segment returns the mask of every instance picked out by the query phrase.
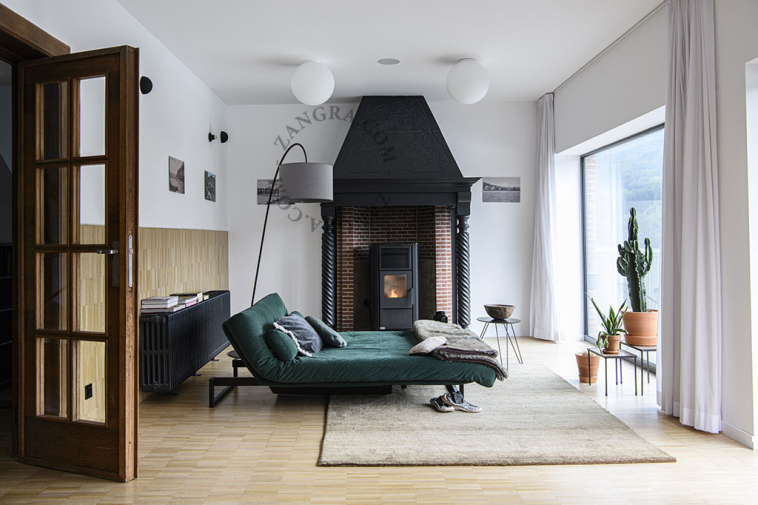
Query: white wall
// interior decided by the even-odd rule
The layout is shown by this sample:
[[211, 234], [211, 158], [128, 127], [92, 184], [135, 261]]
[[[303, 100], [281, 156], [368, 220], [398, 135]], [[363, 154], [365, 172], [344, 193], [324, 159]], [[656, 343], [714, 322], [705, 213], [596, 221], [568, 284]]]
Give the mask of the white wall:
[[535, 200], [534, 173], [536, 164], [537, 114], [536, 103], [492, 103], [466, 106], [450, 101], [429, 104], [463, 175], [467, 177], [521, 177], [521, 203], [482, 203], [482, 181], [473, 186], [470, 224], [471, 246], [471, 302], [472, 330], [479, 333], [483, 325], [476, 321], [476, 317], [486, 316], [483, 305], [493, 303], [512, 304], [516, 306], [513, 316], [523, 321], [515, 329], [517, 335], [531, 335], [529, 306], [530, 302]]
[[746, 443], [745, 439], [756, 434], [753, 401], [752, 335], [758, 332], [758, 314], [751, 315], [751, 298], [758, 295], [750, 292], [750, 279], [758, 275], [758, 271], [750, 271], [750, 259], [748, 213], [749, 204], [756, 207], [758, 201], [748, 201], [748, 183], [745, 64], [758, 56], [758, 30], [754, 27], [758, 16], [758, 3], [753, 0], [716, 0], [716, 89], [718, 147], [722, 280], [723, 340], [723, 393], [722, 408], [724, 433]]
[[[131, 45], [140, 49], [140, 73], [153, 79], [154, 89], [149, 95], [140, 95], [140, 211], [139, 222], [142, 227], [186, 228], [222, 230], [227, 229], [227, 203], [226, 154], [228, 143], [222, 146], [218, 140], [210, 144], [206, 139], [209, 131], [216, 133], [226, 128], [226, 106], [216, 95], [115, 0], [71, 0], [64, 2], [48, 0], [6, 0], [4, 4], [69, 45], [74, 52], [121, 45]], [[185, 161], [186, 195], [171, 193], [168, 189], [168, 155]], [[217, 202], [204, 200], [204, 170], [217, 174]]]
[[585, 331], [584, 316], [585, 300], [584, 296], [583, 243], [581, 163], [579, 155], [558, 155], [555, 159], [556, 181], [556, 243], [554, 256], [556, 301], [560, 330], [567, 341], [578, 341], [583, 339]]
[[[758, 59], [746, 64], [746, 87], [748, 159], [749, 199], [750, 200], [749, 215], [751, 303], [753, 318], [758, 317], [758, 274], [758, 244], [758, 94]], [[754, 372], [758, 363], [758, 331], [758, 323], [753, 319], [752, 359]], [[758, 373], [754, 373], [753, 377], [754, 411], [754, 419], [758, 424]]]
[[667, 45], [666, 32], [666, 9], [662, 8], [567, 83], [555, 93], [555, 120], [556, 152], [563, 151], [645, 114], [665, 104], [666, 84]]
[[[758, 32], [753, 24], [758, 17], [758, 3], [753, 0], [716, 0], [716, 67], [718, 154], [720, 185], [720, 203], [723, 339], [723, 387], [722, 414], [724, 433], [750, 446], [755, 432], [753, 398], [753, 332], [758, 332], [758, 320], [753, 324], [751, 313], [751, 278], [757, 276], [758, 272], [750, 272], [750, 259], [748, 213], [748, 184], [745, 64], [758, 56]], [[563, 151], [665, 104], [667, 33], [666, 10], [661, 9], [555, 94], [557, 151]]]
[[[464, 176], [520, 176], [522, 184], [521, 204], [481, 203], [481, 183], [475, 184], [470, 222], [472, 258], [472, 316], [484, 315], [483, 303], [511, 303], [517, 306], [515, 315], [526, 322], [516, 331], [529, 335], [528, 314], [533, 237], [533, 175], [536, 147], [536, 103], [481, 104], [467, 107], [449, 102], [432, 103], [430, 107]], [[234, 313], [249, 306], [265, 206], [255, 204], [256, 179], [261, 178], [271, 179], [283, 150], [276, 140], [279, 135], [288, 140], [287, 126], [300, 129], [295, 117], [307, 111], [312, 118], [314, 108], [294, 105], [229, 106], [229, 130], [238, 140], [229, 144], [229, 219], [232, 308]], [[300, 210], [271, 208], [257, 297], [275, 291], [281, 294], [289, 308], [312, 314], [321, 314], [321, 248], [320, 207], [314, 204], [298, 204], [304, 215], [298, 220]], [[313, 122], [297, 133], [292, 140], [305, 144], [310, 160], [334, 163], [349, 126], [349, 122], [331, 118], [327, 105], [325, 120]], [[336, 105], [342, 118], [351, 109], [357, 109], [357, 103]], [[294, 149], [287, 158], [299, 161], [301, 153]], [[316, 218], [317, 227], [313, 229], [312, 217]]]

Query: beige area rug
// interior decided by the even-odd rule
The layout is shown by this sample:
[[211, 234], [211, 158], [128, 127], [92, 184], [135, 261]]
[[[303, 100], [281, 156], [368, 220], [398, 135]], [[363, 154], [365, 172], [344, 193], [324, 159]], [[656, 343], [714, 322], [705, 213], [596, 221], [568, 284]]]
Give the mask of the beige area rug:
[[483, 412], [475, 414], [460, 412], [438, 413], [429, 406], [429, 399], [445, 392], [444, 386], [410, 386], [404, 390], [397, 387], [390, 396], [332, 396], [328, 408], [326, 426], [319, 466], [490, 465], [547, 465], [674, 462], [674, 458], [647, 441], [585, 394], [539, 363], [528, 362], [511, 369], [511, 377], [488, 388], [473, 384], [466, 387], [466, 400], [483, 407]]

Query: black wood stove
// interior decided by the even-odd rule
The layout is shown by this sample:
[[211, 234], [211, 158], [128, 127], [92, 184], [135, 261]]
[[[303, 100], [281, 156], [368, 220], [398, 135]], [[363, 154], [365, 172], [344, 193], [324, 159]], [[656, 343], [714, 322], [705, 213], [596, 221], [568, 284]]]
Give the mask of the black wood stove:
[[418, 319], [418, 243], [386, 243], [371, 245], [371, 318], [372, 330], [395, 330], [412, 329], [413, 322]]

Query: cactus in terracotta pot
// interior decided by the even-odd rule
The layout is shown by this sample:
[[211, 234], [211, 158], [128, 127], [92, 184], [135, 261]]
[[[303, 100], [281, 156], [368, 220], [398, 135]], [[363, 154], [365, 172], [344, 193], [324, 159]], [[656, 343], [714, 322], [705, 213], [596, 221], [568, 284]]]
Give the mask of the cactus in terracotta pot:
[[627, 311], [623, 315], [623, 321], [626, 331], [625, 340], [628, 344], [640, 346], [651, 346], [656, 345], [657, 337], [657, 311], [648, 311], [645, 284], [645, 277], [651, 269], [653, 258], [653, 252], [649, 238], [644, 238], [644, 253], [639, 247], [637, 213], [635, 208], [631, 208], [628, 226], [628, 239], [618, 246], [619, 256], [617, 263], [617, 271], [627, 279], [628, 289], [632, 312]]
[[618, 244], [619, 257], [617, 261], [617, 271], [627, 279], [630, 304], [634, 312], [647, 312], [646, 293], [644, 278], [650, 271], [653, 259], [653, 252], [649, 238], [644, 239], [645, 252], [640, 251], [638, 236], [638, 225], [635, 208], [631, 208], [628, 226], [628, 239], [622, 244]]

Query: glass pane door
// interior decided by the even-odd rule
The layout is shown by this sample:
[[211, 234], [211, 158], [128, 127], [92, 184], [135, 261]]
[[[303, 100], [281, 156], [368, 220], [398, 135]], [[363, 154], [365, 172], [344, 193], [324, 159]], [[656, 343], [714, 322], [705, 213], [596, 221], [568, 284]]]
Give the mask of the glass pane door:
[[22, 85], [19, 92], [25, 120], [22, 126], [19, 187], [22, 204], [23, 269], [20, 286], [24, 317], [21, 321], [23, 371], [19, 459], [32, 463], [117, 480], [131, 480], [136, 472], [136, 289], [128, 262], [134, 258], [119, 245], [133, 242], [136, 235], [137, 52], [131, 48], [124, 47], [20, 63], [19, 69]]

